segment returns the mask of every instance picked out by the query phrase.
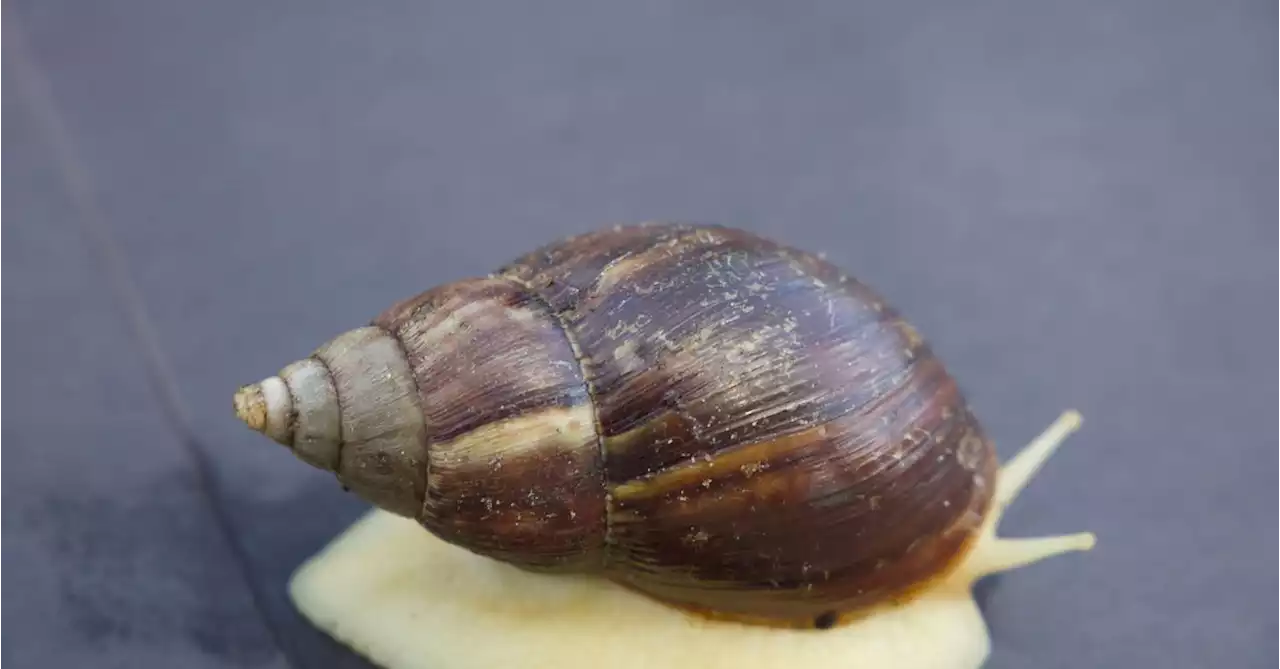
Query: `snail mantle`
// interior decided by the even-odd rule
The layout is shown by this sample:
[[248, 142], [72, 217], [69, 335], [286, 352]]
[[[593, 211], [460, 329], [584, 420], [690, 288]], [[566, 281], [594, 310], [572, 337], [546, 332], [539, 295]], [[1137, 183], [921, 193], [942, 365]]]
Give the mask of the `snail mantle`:
[[905, 603], [879, 605], [857, 621], [827, 630], [793, 630], [713, 621], [690, 615], [595, 576], [535, 574], [458, 548], [423, 530], [413, 521], [378, 509], [365, 516], [297, 571], [290, 584], [290, 595], [301, 613], [321, 630], [384, 669], [489, 669], [495, 667], [542, 669], [635, 668], [768, 669], [800, 666], [822, 668], [970, 669], [980, 667], [988, 657], [991, 640], [970, 589], [983, 576], [1020, 567], [1066, 552], [1091, 549], [1095, 540], [1091, 533], [1027, 539], [997, 538], [996, 529], [1003, 512], [1053, 451], [1081, 422], [1074, 410], [1063, 415], [999, 471], [993, 506], [973, 549], [957, 568]]

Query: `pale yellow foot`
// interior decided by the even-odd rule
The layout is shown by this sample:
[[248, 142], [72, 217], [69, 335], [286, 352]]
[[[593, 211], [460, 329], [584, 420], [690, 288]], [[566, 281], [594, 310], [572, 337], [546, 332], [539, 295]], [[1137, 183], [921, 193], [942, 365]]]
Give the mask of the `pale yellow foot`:
[[[969, 592], [973, 581], [982, 575], [1027, 564], [1065, 551], [1086, 549], [1093, 544], [1091, 535], [1011, 541], [994, 537], [995, 516], [969, 561], [948, 580], [904, 606], [882, 608], [853, 625], [824, 631], [778, 630], [697, 619], [597, 578], [535, 575], [484, 559], [440, 541], [409, 520], [376, 510], [363, 518], [299, 570], [290, 584], [291, 596], [301, 612], [319, 628], [386, 669], [632, 669], [728, 669], [884, 667], [903, 669], [974, 669], [981, 666], [990, 650], [986, 626]], [[1000, 508], [1006, 506], [1072, 427], [1069, 413], [1001, 471]]]

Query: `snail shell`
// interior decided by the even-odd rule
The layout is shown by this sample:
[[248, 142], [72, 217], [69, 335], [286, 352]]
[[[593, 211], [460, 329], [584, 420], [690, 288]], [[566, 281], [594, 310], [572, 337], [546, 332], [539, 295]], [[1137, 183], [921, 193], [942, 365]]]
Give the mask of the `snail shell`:
[[335, 472], [342, 486], [382, 509], [415, 519], [441, 539], [482, 555], [536, 571], [597, 573], [673, 606], [713, 617], [774, 626], [830, 627], [873, 605], [907, 597], [954, 569], [976, 538], [991, 504], [997, 470], [996, 454], [953, 379], [922, 337], [873, 290], [816, 256], [730, 227], [648, 223], [589, 233], [545, 246], [482, 278], [445, 284], [394, 305], [363, 327], [341, 334], [275, 377], [239, 390], [235, 405], [241, 418], [316, 467]]

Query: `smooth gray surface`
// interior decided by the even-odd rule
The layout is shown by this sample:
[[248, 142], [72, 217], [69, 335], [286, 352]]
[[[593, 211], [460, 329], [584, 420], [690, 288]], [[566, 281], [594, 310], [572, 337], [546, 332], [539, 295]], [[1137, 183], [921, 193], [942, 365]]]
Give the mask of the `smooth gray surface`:
[[[230, 394], [398, 300], [434, 284], [484, 272], [536, 244], [603, 224], [648, 219], [706, 220], [742, 226], [818, 251], [876, 286], [912, 317], [951, 366], [1006, 457], [1068, 406], [1082, 409], [1087, 423], [1011, 511], [1005, 532], [1023, 535], [1094, 529], [1100, 547], [1010, 574], [981, 589], [995, 645], [990, 667], [1275, 666], [1276, 463], [1271, 348], [1276, 260], [1274, 2], [1169, 2], [483, 3], [217, 2], [134, 0], [112, 3], [10, 2], [5, 16], [26, 40], [107, 230], [119, 246], [157, 342], [149, 344], [106, 288], [95, 240], [78, 234], [85, 215], [66, 205], [66, 169], [51, 162], [48, 139], [29, 120], [30, 94], [6, 81], [4, 302], [9, 311], [4, 492], [4, 660], [72, 667], [101, 652], [121, 666], [233, 665], [362, 666], [298, 619], [282, 592], [288, 573], [364, 508], [332, 483], [234, 422]], [[194, 475], [201, 451], [208, 453], [215, 494], [204, 495]], [[175, 387], [149, 393], [146, 380], [169, 366]], [[227, 514], [234, 537], [218, 532], [215, 510]], [[244, 549], [251, 578], [236, 568], [236, 547]], [[74, 419], [51, 413], [59, 401], [75, 407]], [[168, 401], [176, 430], [159, 417]]]
[[[145, 361], [104, 285], [89, 237], [83, 234], [57, 166], [40, 139], [39, 126], [14, 95], [4, 98], [4, 194], [6, 203], [3, 298], [7, 328], [3, 441], [6, 468], [3, 477], [4, 661], [15, 667], [280, 667], [279, 655], [205, 495], [196, 464], [167, 426], [146, 380]], [[14, 74], [12, 61], [4, 61], [6, 86]]]

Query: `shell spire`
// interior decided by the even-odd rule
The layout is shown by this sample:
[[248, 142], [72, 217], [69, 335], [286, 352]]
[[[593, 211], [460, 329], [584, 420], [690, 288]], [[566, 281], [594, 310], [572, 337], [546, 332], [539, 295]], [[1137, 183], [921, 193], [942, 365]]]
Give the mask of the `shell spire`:
[[289, 365], [276, 375], [240, 388], [234, 396], [236, 416], [250, 428], [293, 450], [300, 458], [316, 467], [336, 471], [338, 452], [342, 434], [340, 420], [341, 410], [331, 376], [321, 361], [309, 358]]
[[420, 515], [425, 483], [419, 474], [425, 455], [424, 427], [413, 379], [398, 340], [380, 328], [371, 326], [348, 331], [327, 342], [309, 357], [287, 366], [276, 375], [239, 389], [234, 398], [235, 413], [248, 427], [291, 449], [298, 458], [320, 469], [334, 472], [345, 487], [388, 511], [415, 518]]

